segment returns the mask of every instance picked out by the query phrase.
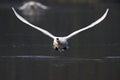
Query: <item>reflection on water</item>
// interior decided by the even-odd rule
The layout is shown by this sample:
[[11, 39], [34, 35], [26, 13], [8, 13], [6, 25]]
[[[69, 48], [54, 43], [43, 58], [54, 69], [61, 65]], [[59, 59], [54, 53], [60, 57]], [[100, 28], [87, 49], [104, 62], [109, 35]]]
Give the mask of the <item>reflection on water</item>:
[[58, 63], [59, 61], [59, 65], [64, 64], [73, 63], [80, 62], [81, 63], [85, 62], [83, 63], [87, 62], [91, 62], [89, 63], [93, 62], [97, 63], [101, 62], [102, 63], [110, 61], [108, 62], [114, 62], [118, 61], [119, 63], [120, 59], [120, 56], [110, 56], [98, 58], [81, 58], [69, 57], [55, 56], [0, 56], [0, 59], [3, 60], [9, 60], [7, 61], [11, 60], [15, 60], [15, 61], [20, 60], [24, 61], [27, 60], [33, 60], [40, 61], [44, 61], [51, 62], [49, 61], [56, 62], [57, 62], [55, 65], [58, 65]]
[[120, 58], [120, 56], [110, 56], [98, 58], [79, 58], [69, 57], [55, 56], [0, 56], [1, 59], [31, 59], [36, 60], [34, 59], [43, 60], [54, 60], [67, 61], [69, 62], [70, 60], [70, 62], [75, 61], [75, 62], [78, 61], [78, 62], [81, 61], [99, 61], [112, 60], [119, 60]]

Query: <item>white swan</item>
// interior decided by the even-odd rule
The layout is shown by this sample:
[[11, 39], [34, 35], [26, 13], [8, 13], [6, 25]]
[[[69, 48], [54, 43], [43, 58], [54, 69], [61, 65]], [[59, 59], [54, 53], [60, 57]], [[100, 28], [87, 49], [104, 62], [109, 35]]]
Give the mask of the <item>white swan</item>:
[[19, 6], [19, 10], [21, 10], [22, 11], [24, 15], [33, 16], [34, 15], [38, 15], [42, 13], [43, 11], [48, 9], [48, 7], [44, 5], [39, 2], [33, 1], [29, 1], [25, 3], [20, 7]]
[[41, 8], [45, 10], [46, 9], [48, 9], [48, 7], [44, 5], [39, 2], [32, 1], [28, 1], [30, 2], [27, 2], [18, 9], [22, 10], [26, 10], [24, 9], [35, 7], [36, 8], [37, 7]]
[[14, 12], [17, 18], [21, 20], [23, 22], [36, 29], [40, 31], [44, 34], [52, 38], [53, 40], [53, 47], [54, 49], [59, 51], [63, 51], [67, 49], [68, 49], [68, 39], [69, 39], [75, 35], [83, 31], [93, 27], [99, 23], [103, 20], [104, 20], [107, 15], [107, 14], [109, 10], [108, 8], [106, 11], [101, 18], [100, 18], [86, 27], [73, 32], [74, 33], [69, 34], [68, 36], [62, 37], [58, 37], [53, 35], [47, 31], [30, 23], [18, 14], [12, 6], [12, 9]]

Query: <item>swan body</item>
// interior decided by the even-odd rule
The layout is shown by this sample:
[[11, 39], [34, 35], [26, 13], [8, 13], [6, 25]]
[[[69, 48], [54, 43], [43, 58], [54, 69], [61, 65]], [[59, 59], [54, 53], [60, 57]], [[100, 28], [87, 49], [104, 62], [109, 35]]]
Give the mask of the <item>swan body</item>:
[[75, 31], [67, 36], [63, 37], [58, 37], [53, 35], [49, 32], [48, 31], [36, 26], [32, 24], [26, 20], [16, 12], [14, 8], [12, 6], [12, 9], [17, 18], [26, 24], [40, 31], [44, 34], [48, 36], [53, 39], [53, 48], [56, 50], [60, 51], [60, 52], [65, 50], [68, 49], [68, 39], [69, 39], [79, 33], [83, 31], [93, 27], [105, 19], [105, 17], [106, 17], [109, 10], [108, 8], [105, 13], [104, 13], [102, 17], [101, 17], [97, 20], [86, 27], [83, 28], [76, 31]]
[[67, 49], [68, 49], [68, 44], [67, 40], [63, 37], [56, 37], [53, 42], [53, 47], [54, 49], [59, 51], [63, 51]]

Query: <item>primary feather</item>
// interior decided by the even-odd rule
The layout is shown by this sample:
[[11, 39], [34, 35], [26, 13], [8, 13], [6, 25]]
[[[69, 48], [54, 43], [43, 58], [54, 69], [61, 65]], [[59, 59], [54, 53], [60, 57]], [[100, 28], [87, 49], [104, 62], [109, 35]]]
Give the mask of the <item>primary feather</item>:
[[75, 35], [83, 31], [93, 27], [99, 23], [103, 20], [104, 20], [107, 15], [107, 14], [109, 10], [108, 8], [105, 13], [104, 13], [102, 17], [97, 20], [86, 27], [83, 28], [76, 31], [72, 33], [67, 36], [66, 35], [66, 39], [69, 39]]
[[41, 28], [34, 25], [30, 23], [17, 13], [13, 7], [12, 8], [12, 9], [18, 19], [32, 27], [40, 31], [46, 35], [54, 39], [56, 37], [47, 31]]

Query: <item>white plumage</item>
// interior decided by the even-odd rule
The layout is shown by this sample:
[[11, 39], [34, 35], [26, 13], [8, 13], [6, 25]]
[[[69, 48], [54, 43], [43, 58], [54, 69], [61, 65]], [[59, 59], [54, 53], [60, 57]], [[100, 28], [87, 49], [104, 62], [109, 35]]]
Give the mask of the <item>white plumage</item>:
[[39, 2], [33, 1], [29, 1], [23, 4], [23, 5], [19, 7], [19, 11], [20, 9], [22, 11], [24, 15], [28, 16], [32, 16], [39, 15], [43, 13], [43, 11], [48, 9], [48, 7]]
[[53, 35], [49, 32], [43, 29], [32, 24], [26, 20], [17, 13], [13, 7], [12, 9], [14, 12], [17, 18], [26, 24], [40, 31], [44, 34], [48, 36], [53, 39], [53, 45], [54, 49], [59, 51], [63, 51], [67, 49], [68, 49], [68, 41], [67, 40], [79, 33], [83, 31], [93, 27], [99, 23], [103, 20], [104, 20], [107, 15], [107, 14], [109, 10], [108, 8], [106, 11], [101, 18], [100, 18], [86, 27], [83, 28], [76, 31], [75, 31], [67, 36], [63, 37], [58, 37]]

